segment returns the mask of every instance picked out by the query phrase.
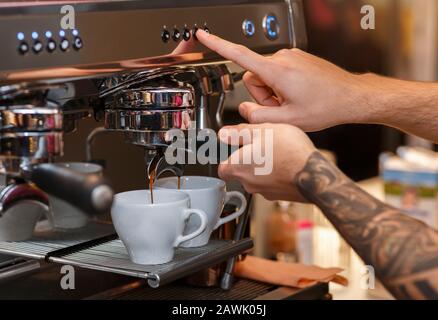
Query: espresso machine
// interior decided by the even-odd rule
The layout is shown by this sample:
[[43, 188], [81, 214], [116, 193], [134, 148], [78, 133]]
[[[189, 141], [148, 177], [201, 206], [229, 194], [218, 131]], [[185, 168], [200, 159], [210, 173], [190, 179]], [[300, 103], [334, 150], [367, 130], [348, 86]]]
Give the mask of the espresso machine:
[[[32, 286], [49, 286], [50, 281], [38, 282], [52, 277], [64, 265], [74, 266], [82, 276], [80, 281], [102, 277], [102, 285], [69, 295], [64, 291], [53, 288], [47, 291], [65, 298], [118, 298], [134, 289], [141, 298], [168, 298], [193, 291], [194, 296], [203, 297], [207, 289], [211, 298], [239, 298], [243, 291], [247, 298], [279, 296], [274, 287], [256, 283], [232, 282], [232, 270], [236, 257], [251, 249], [253, 241], [246, 236], [248, 214], [229, 230], [221, 230], [206, 247], [177, 252], [175, 261], [161, 266], [138, 266], [130, 261], [110, 222], [106, 221], [114, 193], [135, 186], [123, 186], [115, 176], [117, 170], [127, 170], [140, 156], [142, 165], [134, 169], [150, 179], [167, 172], [178, 175], [187, 172], [183, 164], [167, 164], [164, 154], [170, 143], [169, 130], [178, 129], [185, 134], [207, 129], [217, 131], [224, 123], [225, 98], [242, 76], [242, 72], [231, 72], [227, 61], [201, 45], [196, 39], [197, 30], [202, 29], [266, 55], [283, 48], [306, 48], [305, 25], [301, 0], [124, 0], [119, 0], [27, 1], [11, 2], [0, 0], [0, 157], [0, 297], [13, 286], [17, 298], [32, 291]], [[90, 217], [90, 223], [84, 228], [68, 231], [39, 227], [50, 210], [52, 196], [73, 205]], [[72, 160], [99, 164], [105, 167], [105, 174], [99, 176], [82, 174], [59, 164], [70, 147], [86, 150], [85, 156]], [[186, 279], [194, 274], [208, 279], [212, 269], [216, 271], [215, 288], [188, 289]], [[111, 142], [112, 155], [105, 160], [96, 156], [96, 140]], [[125, 147], [117, 143], [122, 140], [136, 150], [135, 157], [119, 151]], [[113, 157], [122, 158], [123, 168], [116, 168], [109, 164]], [[312, 288], [318, 296], [324, 296], [327, 292], [325, 285]], [[206, 174], [215, 175], [215, 167], [209, 167]], [[86, 123], [89, 129], [84, 135], [82, 127]], [[304, 293], [286, 290], [288, 295]], [[177, 287], [164, 290], [175, 283]]]

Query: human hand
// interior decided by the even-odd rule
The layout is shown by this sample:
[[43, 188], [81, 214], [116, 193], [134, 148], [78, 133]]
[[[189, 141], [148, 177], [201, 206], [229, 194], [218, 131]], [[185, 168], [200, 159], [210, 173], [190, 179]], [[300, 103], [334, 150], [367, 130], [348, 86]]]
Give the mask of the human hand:
[[326, 61], [298, 49], [282, 50], [270, 57], [264, 57], [243, 46], [232, 43], [215, 36], [199, 30], [197, 36], [200, 42], [220, 55], [236, 63], [248, 71], [243, 78], [244, 83], [256, 102], [244, 102], [239, 107], [239, 113], [251, 123], [287, 123], [298, 127], [305, 131], [317, 131], [333, 126], [346, 123], [360, 123], [369, 121], [375, 110], [367, 104], [367, 100], [370, 95], [371, 88], [362, 76], [350, 73]]
[[296, 186], [295, 177], [305, 165], [308, 159], [317, 150], [304, 132], [293, 126], [282, 124], [263, 124], [257, 125], [241, 124], [236, 126], [224, 127], [219, 132], [219, 138], [224, 143], [235, 145], [241, 145], [240, 149], [236, 150], [228, 159], [220, 164], [218, 173], [220, 177], [226, 181], [235, 180], [239, 181], [248, 193], [259, 193], [269, 200], [305, 201]]

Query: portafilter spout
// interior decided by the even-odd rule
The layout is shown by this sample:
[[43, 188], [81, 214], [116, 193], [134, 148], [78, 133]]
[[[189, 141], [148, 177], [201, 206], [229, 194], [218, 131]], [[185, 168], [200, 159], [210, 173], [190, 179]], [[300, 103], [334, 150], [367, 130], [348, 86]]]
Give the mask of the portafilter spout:
[[145, 158], [147, 166], [147, 174], [149, 180], [153, 179], [154, 181], [159, 178], [159, 176], [165, 172], [170, 172], [179, 177], [183, 176], [183, 168], [181, 164], [176, 163], [172, 165], [168, 164], [166, 160], [165, 153], [166, 147], [158, 147], [154, 149], [146, 149], [146, 153]]

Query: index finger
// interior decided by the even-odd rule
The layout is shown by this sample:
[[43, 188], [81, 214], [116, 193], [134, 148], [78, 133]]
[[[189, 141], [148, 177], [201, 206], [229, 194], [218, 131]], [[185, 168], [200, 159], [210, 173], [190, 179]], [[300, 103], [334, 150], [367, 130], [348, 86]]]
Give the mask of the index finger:
[[233, 43], [216, 36], [208, 33], [201, 29], [199, 29], [196, 34], [197, 38], [202, 44], [223, 57], [239, 65], [243, 68], [252, 72], [253, 73], [258, 75], [265, 80], [270, 80], [272, 76], [272, 71], [269, 64], [269, 59], [268, 59], [244, 46]]

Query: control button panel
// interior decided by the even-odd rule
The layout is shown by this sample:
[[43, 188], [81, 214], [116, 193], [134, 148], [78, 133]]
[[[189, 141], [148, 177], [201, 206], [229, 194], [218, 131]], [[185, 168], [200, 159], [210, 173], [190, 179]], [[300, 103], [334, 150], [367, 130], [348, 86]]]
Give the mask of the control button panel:
[[[241, 31], [246, 38], [251, 38], [257, 33], [257, 29], [261, 27], [266, 38], [270, 40], [274, 40], [278, 39], [280, 32], [280, 24], [276, 14], [270, 13], [261, 18], [253, 19], [247, 18], [242, 21]], [[189, 41], [192, 37], [197, 41], [196, 32], [201, 28], [210, 34], [210, 30], [205, 21], [200, 27], [195, 22], [193, 25], [189, 24], [185, 24], [181, 27], [176, 25], [172, 28], [168, 29], [167, 25], [163, 25], [160, 36], [163, 43], [167, 43], [173, 40], [173, 42], [178, 42], [182, 40]]]
[[277, 39], [279, 35], [280, 29], [279, 23], [277, 17], [273, 14], [269, 14], [264, 17], [262, 24], [265, 35], [268, 39], [273, 40]]
[[174, 28], [172, 34], [168, 31], [167, 26], [163, 26], [163, 28], [161, 32], [161, 38], [162, 42], [167, 43], [171, 38], [174, 42], [178, 42], [182, 40], [187, 41], [188, 41], [193, 37], [196, 41], [196, 32], [201, 28], [206, 32], [210, 33], [210, 30], [206, 23], [204, 23], [203, 27], [198, 27], [198, 25], [194, 23], [193, 27], [189, 27], [186, 23], [180, 30], [178, 26], [174, 26]]
[[43, 34], [39, 34], [38, 32], [34, 31], [27, 35], [23, 32], [17, 32], [18, 47], [18, 51], [21, 55], [25, 55], [29, 52], [36, 54], [44, 53], [42, 52], [46, 51], [48, 53], [52, 53], [59, 49], [59, 50], [64, 52], [69, 50], [72, 46], [75, 50], [79, 50], [83, 48], [83, 43], [82, 39], [79, 35], [79, 31], [75, 29], [71, 31], [61, 30], [58, 33], [58, 35], [54, 35], [51, 31], [47, 31]]
[[242, 26], [242, 30], [243, 34], [247, 37], [252, 37], [255, 33], [255, 25], [253, 21], [248, 19], [247, 19], [243, 21]]

